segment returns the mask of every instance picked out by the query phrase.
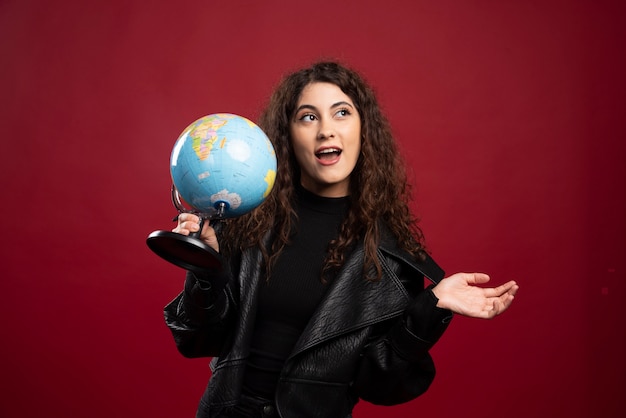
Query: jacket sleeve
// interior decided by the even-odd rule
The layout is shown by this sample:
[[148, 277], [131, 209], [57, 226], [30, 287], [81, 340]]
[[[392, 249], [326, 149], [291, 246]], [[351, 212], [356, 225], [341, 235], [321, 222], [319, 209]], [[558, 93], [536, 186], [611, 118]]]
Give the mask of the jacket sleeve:
[[[173, 336], [179, 352], [186, 357], [210, 357], [219, 355], [228, 327], [229, 312], [233, 304], [227, 284], [227, 277], [218, 275], [209, 277], [190, 272], [187, 272], [184, 289], [176, 298], [165, 307], [164, 311], [165, 321]], [[226, 276], [228, 273], [219, 273]]]
[[353, 387], [359, 397], [371, 403], [383, 405], [392, 405], [409, 401], [424, 393], [433, 381], [435, 374], [435, 367], [429, 352], [430, 348], [436, 343], [446, 329], [453, 315], [451, 311], [436, 307], [438, 300], [430, 288], [421, 290], [415, 295], [402, 316], [384, 325], [384, 331], [375, 332], [370, 342], [365, 348]]

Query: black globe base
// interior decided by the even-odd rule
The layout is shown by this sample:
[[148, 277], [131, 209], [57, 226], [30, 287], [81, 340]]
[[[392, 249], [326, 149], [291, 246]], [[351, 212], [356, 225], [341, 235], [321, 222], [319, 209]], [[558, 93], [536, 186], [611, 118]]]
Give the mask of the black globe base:
[[193, 236], [187, 236], [169, 231], [160, 231], [153, 231], [147, 238], [146, 243], [151, 250], [163, 259], [184, 269], [200, 273], [208, 271], [218, 271], [222, 269], [223, 265], [223, 260], [220, 254], [201, 240]]

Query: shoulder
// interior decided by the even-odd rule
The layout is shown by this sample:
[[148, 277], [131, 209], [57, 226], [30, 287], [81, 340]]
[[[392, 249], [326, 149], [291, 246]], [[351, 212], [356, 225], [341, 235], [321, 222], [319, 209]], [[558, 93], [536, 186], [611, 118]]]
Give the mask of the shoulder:
[[398, 246], [397, 238], [392, 233], [388, 227], [384, 223], [380, 223], [379, 229], [380, 233], [379, 256], [383, 257], [388, 261], [399, 264], [399, 267], [403, 270], [408, 269], [420, 274], [427, 278], [434, 283], [437, 283], [444, 278], [445, 273], [442, 269], [429, 254], [424, 253], [424, 259], [419, 259]]

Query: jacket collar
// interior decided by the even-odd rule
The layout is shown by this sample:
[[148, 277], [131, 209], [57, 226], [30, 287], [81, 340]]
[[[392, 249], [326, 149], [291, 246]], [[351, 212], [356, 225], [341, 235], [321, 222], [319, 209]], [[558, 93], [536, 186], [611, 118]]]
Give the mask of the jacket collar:
[[445, 273], [437, 263], [433, 260], [431, 256], [424, 252], [424, 259], [418, 261], [411, 255], [404, 250], [398, 247], [397, 241], [388, 228], [382, 223], [379, 229], [380, 229], [381, 238], [380, 249], [383, 253], [402, 262], [414, 270], [416, 274], [421, 274], [434, 284], [436, 284], [444, 278]]

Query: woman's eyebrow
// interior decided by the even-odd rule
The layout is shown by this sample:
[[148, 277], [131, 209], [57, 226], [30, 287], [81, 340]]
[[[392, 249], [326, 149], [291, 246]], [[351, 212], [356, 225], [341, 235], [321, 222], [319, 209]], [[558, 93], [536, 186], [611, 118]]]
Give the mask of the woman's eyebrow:
[[312, 110], [316, 112], [318, 111], [316, 107], [312, 105], [308, 104], [304, 104], [295, 109], [297, 110], [293, 113], [297, 113], [300, 111], [304, 109]]
[[[297, 113], [302, 110], [304, 109], [308, 109], [316, 112], [318, 111], [317, 107], [314, 106], [309, 104], [303, 104], [296, 109], [295, 113]], [[330, 108], [331, 109], [338, 107], [344, 106], [348, 106], [352, 108], [354, 108], [354, 106], [348, 102], [344, 101], [340, 101], [331, 105]]]
[[337, 107], [344, 106], [348, 106], [352, 108], [353, 108], [353, 105], [348, 102], [344, 101], [341, 101], [336, 103], [331, 106], [331, 109]]

